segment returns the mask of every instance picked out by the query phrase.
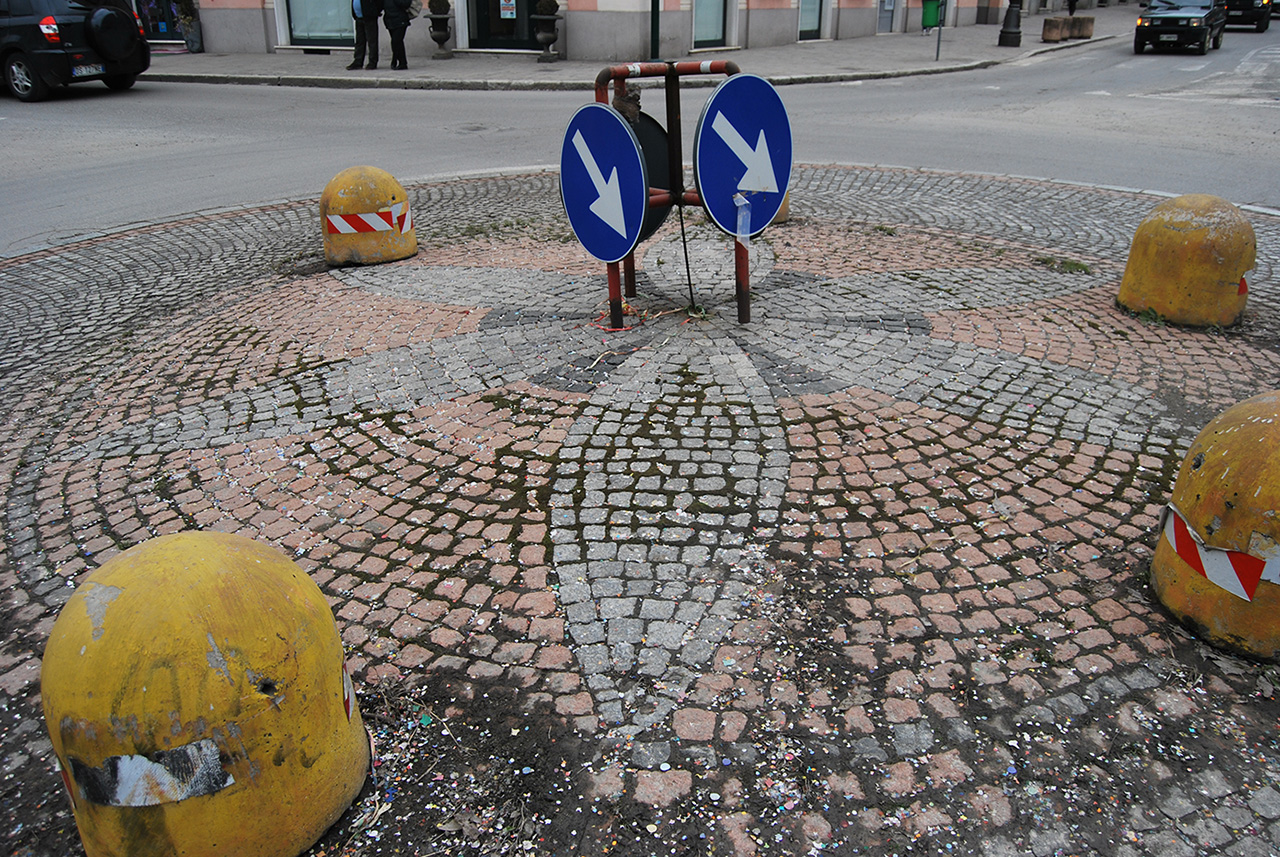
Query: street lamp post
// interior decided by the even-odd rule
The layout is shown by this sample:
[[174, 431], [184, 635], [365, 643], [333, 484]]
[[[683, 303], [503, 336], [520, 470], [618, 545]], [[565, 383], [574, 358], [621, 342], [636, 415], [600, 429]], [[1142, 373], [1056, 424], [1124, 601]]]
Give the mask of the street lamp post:
[[1019, 47], [1021, 43], [1021, 35], [1020, 22], [1021, 4], [1020, 0], [1011, 0], [1005, 16], [1002, 28], [999, 35], [998, 45], [1005, 47]]
[[659, 23], [661, 4], [661, 0], [651, 0], [650, 11], [650, 59], [656, 62], [659, 58], [660, 43], [659, 34]]

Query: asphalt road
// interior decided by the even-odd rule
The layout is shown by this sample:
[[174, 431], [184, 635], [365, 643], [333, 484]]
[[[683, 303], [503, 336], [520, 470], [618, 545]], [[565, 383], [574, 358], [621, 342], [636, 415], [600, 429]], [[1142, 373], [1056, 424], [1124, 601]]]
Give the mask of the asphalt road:
[[[386, 91], [201, 85], [141, 81], [133, 92], [115, 96], [97, 87], [75, 89], [36, 107], [0, 100], [0, 136], [6, 152], [0, 171], [0, 254], [10, 255], [133, 223], [163, 220], [191, 212], [317, 196], [332, 175], [355, 163], [375, 163], [405, 182], [472, 171], [554, 164], [565, 124], [584, 97], [579, 93]], [[1280, 207], [1280, 157], [1280, 27], [1265, 34], [1231, 32], [1222, 49], [1203, 57], [1186, 54], [1134, 55], [1127, 40], [1113, 40], [978, 71], [857, 83], [785, 87], [783, 95], [795, 129], [795, 154], [799, 162], [895, 165], [1030, 176], [1179, 193], [1210, 192], [1239, 203]], [[690, 137], [706, 92], [692, 91], [684, 101], [685, 134]], [[661, 114], [661, 104], [645, 104], [647, 111]]]
[[888, 164], [1019, 175], [1180, 193], [1209, 192], [1240, 203], [1280, 207], [1280, 172], [1266, 166], [1280, 161], [1280, 27], [1263, 34], [1230, 32], [1221, 49], [1203, 57], [1189, 54], [1134, 54], [1129, 41], [1112, 40], [1084, 50], [1046, 55], [974, 73], [803, 88], [803, 92], [787, 93], [789, 107], [803, 117], [804, 135], [797, 143], [798, 157], [825, 161]]

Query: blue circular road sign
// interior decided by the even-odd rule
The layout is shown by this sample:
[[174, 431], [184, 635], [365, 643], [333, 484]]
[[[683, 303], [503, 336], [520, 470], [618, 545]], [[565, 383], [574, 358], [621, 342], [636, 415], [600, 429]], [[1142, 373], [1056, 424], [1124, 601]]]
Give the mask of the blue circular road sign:
[[579, 109], [569, 122], [562, 146], [560, 165], [560, 181], [562, 202], [574, 233], [589, 253], [604, 262], [613, 263], [627, 256], [638, 243], [648, 204], [648, 179], [639, 141], [628, 122], [614, 108], [598, 103], [590, 103]]
[[[728, 78], [717, 87], [705, 105], [695, 132], [693, 161], [695, 182], [706, 211], [718, 227], [731, 234], [755, 235], [762, 231], [778, 213], [788, 188], [792, 164], [792, 138], [790, 122], [780, 96], [771, 84], [759, 76], [739, 73]], [[744, 203], [750, 206], [744, 214]]]

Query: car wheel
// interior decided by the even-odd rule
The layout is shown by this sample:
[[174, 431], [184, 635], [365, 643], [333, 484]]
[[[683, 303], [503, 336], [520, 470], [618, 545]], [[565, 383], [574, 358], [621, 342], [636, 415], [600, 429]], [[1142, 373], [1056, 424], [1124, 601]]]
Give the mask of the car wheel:
[[102, 6], [95, 9], [89, 16], [87, 30], [93, 44], [103, 56], [112, 61], [121, 61], [133, 53], [138, 36], [137, 25], [134, 19], [119, 8], [112, 6]]
[[1134, 43], [1134, 54], [1142, 54], [1144, 51], [1145, 45], [1144, 41], [1139, 38], [1135, 38]]
[[1216, 50], [1221, 48], [1224, 34], [1224, 30], [1220, 30], [1214, 37], [1212, 43], [1212, 48]]
[[1209, 52], [1210, 38], [1208, 33], [1206, 32], [1200, 41], [1195, 51], [1200, 55], [1205, 55]]
[[49, 88], [31, 65], [26, 55], [16, 51], [4, 60], [4, 76], [7, 87], [14, 96], [24, 102], [36, 102], [44, 99], [48, 94]]
[[114, 75], [108, 76], [103, 79], [106, 86], [113, 91], [124, 91], [130, 89], [134, 84], [136, 80], [136, 75], [122, 74], [124, 75]]
[[1256, 31], [1260, 33], [1268, 30], [1270, 22], [1270, 16], [1268, 15], [1262, 18], [1256, 25]]

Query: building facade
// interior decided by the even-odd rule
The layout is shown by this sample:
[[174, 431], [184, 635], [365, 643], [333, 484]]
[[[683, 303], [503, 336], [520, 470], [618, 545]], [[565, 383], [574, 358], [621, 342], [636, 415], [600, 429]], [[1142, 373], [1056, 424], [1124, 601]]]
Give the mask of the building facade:
[[[561, 0], [560, 37], [554, 48], [564, 58], [616, 62], [682, 57], [697, 51], [783, 45], [811, 39], [842, 39], [919, 30], [924, 0]], [[292, 49], [331, 49], [351, 46], [354, 32], [349, 0], [199, 0], [204, 49], [224, 53], [269, 52]], [[450, 44], [457, 50], [496, 51], [539, 51], [530, 17], [536, 0], [453, 0], [453, 39]], [[947, 0], [944, 14], [947, 27], [998, 22], [1007, 0]], [[435, 49], [424, 20], [409, 28], [406, 46], [410, 56], [428, 57]], [[652, 26], [655, 13], [658, 18], [656, 46]]]

